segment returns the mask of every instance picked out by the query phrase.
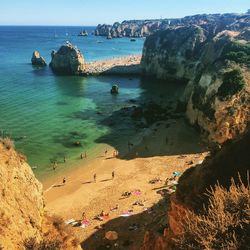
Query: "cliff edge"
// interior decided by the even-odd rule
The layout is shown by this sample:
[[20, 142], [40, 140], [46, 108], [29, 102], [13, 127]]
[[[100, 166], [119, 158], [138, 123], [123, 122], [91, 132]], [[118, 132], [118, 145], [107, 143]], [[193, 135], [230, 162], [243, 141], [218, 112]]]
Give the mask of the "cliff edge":
[[57, 250], [64, 249], [80, 249], [79, 242], [68, 228], [66, 227], [61, 219], [54, 216], [48, 216], [45, 212], [42, 184], [36, 179], [30, 167], [26, 162], [26, 158], [22, 155], [17, 153], [14, 149], [13, 142], [8, 138], [0, 139], [0, 210], [0, 249], [6, 250], [13, 249], [19, 250], [30, 249], [53, 249]]
[[[141, 63], [142, 69], [144, 74], [154, 76], [161, 79], [175, 79], [182, 80], [187, 83], [184, 94], [180, 98], [180, 103], [179, 107], [185, 111], [190, 122], [200, 128], [203, 135], [211, 141], [221, 144], [229, 139], [235, 138], [245, 131], [250, 119], [250, 44], [249, 36], [250, 30], [250, 15], [225, 14], [223, 15], [213, 15], [203, 16], [199, 16], [199, 23], [197, 17], [192, 19], [198, 21], [185, 25], [183, 24], [174, 26], [162, 31], [157, 32], [147, 38], [144, 45], [143, 54]], [[214, 17], [210, 23], [209, 18]]]

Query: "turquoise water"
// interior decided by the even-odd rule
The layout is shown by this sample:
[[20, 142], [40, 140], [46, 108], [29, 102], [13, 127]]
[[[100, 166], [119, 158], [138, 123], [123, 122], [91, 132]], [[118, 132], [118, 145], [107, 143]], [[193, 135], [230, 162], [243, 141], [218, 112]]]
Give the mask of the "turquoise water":
[[[128, 141], [133, 139], [138, 132], [131, 119], [123, 116], [117, 111], [124, 107], [133, 106], [129, 99], [140, 99], [141, 102], [164, 95], [166, 99], [176, 98], [179, 94], [176, 85], [167, 85], [163, 82], [158, 84], [155, 80], [126, 77], [90, 77], [54, 76], [49, 67], [42, 69], [33, 68], [30, 62], [33, 50], [39, 50], [42, 56], [49, 62], [51, 51], [60, 47], [64, 42], [68, 40], [79, 47], [83, 53], [87, 61], [99, 60], [114, 57], [141, 53], [144, 41], [139, 39], [132, 44], [128, 38], [109, 40], [103, 37], [90, 36], [86, 37], [78, 37], [77, 34], [83, 29], [79, 27], [11, 27], [6, 26], [0, 28], [0, 129], [14, 139], [17, 150], [26, 155], [29, 163], [34, 169], [36, 176], [40, 179], [48, 178], [53, 172], [53, 161], [59, 162], [57, 172], [79, 165], [81, 152], [87, 151], [89, 160], [101, 154], [108, 145], [113, 146], [121, 153], [126, 153]], [[111, 85], [118, 82], [120, 89], [120, 94], [114, 97], [110, 93]], [[77, 141], [81, 143], [80, 148], [72, 145]], [[89, 34], [94, 28], [88, 27]], [[67, 164], [62, 162], [65, 155]]]
[[[50, 52], [54, 49], [58, 49], [64, 42], [68, 40], [78, 46], [83, 53], [86, 60], [90, 61], [131, 54], [140, 54], [142, 49], [143, 40], [132, 43], [127, 38], [112, 40], [94, 36], [82, 37], [75, 36], [81, 31], [81, 27], [7, 27], [0, 27], [0, 129], [11, 136], [15, 141], [15, 145], [18, 150], [26, 155], [30, 164], [37, 167], [34, 171], [38, 177], [50, 174], [53, 161], [61, 162], [66, 155], [68, 165], [77, 160], [81, 152], [86, 151], [90, 154], [101, 149], [102, 144], [95, 141], [109, 133], [109, 126], [102, 124], [102, 120], [116, 110], [127, 104], [128, 99], [139, 97], [141, 92], [140, 79], [131, 79], [115, 77], [90, 77], [86, 78], [78, 77], [57, 76], [53, 75], [49, 67], [42, 69], [33, 68], [30, 61], [33, 50], [39, 50], [48, 63], [50, 59]], [[121, 95], [115, 97], [110, 95], [111, 84], [119, 82]], [[82, 147], [72, 147], [73, 141], [79, 141]], [[94, 28], [88, 27], [89, 34]]]

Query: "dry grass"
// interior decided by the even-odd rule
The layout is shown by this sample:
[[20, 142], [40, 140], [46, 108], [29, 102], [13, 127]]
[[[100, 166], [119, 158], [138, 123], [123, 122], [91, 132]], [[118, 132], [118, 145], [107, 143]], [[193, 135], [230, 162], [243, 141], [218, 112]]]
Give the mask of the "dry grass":
[[10, 139], [12, 138], [6, 137], [2, 138], [0, 138], [0, 142], [4, 145], [5, 148], [9, 150], [10, 149], [14, 148], [14, 144], [13, 140]]
[[46, 222], [43, 226], [43, 237], [42, 241], [38, 242], [35, 238], [30, 238], [25, 240], [24, 242], [24, 246], [26, 250], [52, 250], [75, 249], [80, 245], [80, 241], [76, 238], [71, 228], [65, 224], [62, 218], [55, 216], [47, 216], [46, 218]]
[[197, 250], [204, 249], [209, 250], [216, 249], [220, 249], [224, 250], [229, 249], [250, 249], [250, 201], [249, 178], [248, 179], [248, 185], [244, 185], [240, 179], [240, 185], [236, 185], [233, 179], [229, 190], [226, 189], [219, 185], [216, 185], [214, 189], [209, 194], [209, 200], [207, 208], [204, 208], [202, 214], [198, 215], [189, 210], [185, 219], [183, 220], [182, 225], [184, 233], [176, 239], [176, 249], [188, 249]]

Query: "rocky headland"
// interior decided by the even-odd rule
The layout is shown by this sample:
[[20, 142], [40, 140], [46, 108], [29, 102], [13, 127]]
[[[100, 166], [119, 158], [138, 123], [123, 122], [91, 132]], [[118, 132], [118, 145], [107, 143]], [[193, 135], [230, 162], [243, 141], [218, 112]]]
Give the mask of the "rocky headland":
[[[244, 132], [250, 119], [250, 98], [249, 94], [250, 78], [250, 42], [249, 38], [250, 22], [250, 15], [227, 15], [218, 15], [206, 16], [195, 24], [182, 25], [157, 32], [146, 39], [144, 46], [141, 64], [143, 70], [143, 74], [154, 76], [161, 79], [181, 79], [187, 82], [185, 93], [180, 98], [179, 108], [184, 110], [191, 123], [199, 126], [206, 138], [213, 142], [222, 143], [229, 139], [237, 137], [240, 133]], [[212, 22], [209, 21], [208, 17], [213, 17]], [[197, 16], [193, 18], [197, 21]]]
[[68, 42], [67, 43], [60, 47], [61, 48], [57, 51], [52, 51], [51, 55], [51, 59], [50, 66], [52, 68], [53, 72], [57, 74], [70, 75], [81, 75], [84, 73], [85, 69], [85, 63], [83, 55], [77, 47]]
[[214, 25], [220, 23], [216, 28], [215, 32], [219, 32], [226, 29], [227, 26], [230, 25], [234, 26], [235, 21], [239, 23], [235, 25], [235, 29], [239, 24], [241, 28], [245, 26], [244, 20], [242, 19], [246, 15], [236, 14], [203, 14], [201, 15], [187, 16], [183, 18], [170, 18], [150, 20], [127, 20], [120, 23], [116, 21], [113, 25], [103, 24], [99, 24], [95, 31], [95, 36], [104, 36], [112, 38], [129, 37], [146, 37], [160, 30], [164, 30], [180, 26], [198, 25], [201, 26], [210, 26], [211, 31], [214, 27]]

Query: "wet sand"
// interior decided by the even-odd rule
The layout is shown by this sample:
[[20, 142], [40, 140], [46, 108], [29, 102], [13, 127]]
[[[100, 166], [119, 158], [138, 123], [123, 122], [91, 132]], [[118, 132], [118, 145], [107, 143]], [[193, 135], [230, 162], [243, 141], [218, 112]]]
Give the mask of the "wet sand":
[[[111, 244], [104, 239], [105, 231], [114, 230], [118, 232], [119, 236], [117, 243], [121, 249], [127, 249], [124, 245], [129, 244], [136, 248], [141, 244], [145, 231], [154, 228], [155, 231], [159, 230], [161, 226], [167, 223], [166, 218], [167, 197], [162, 196], [161, 190], [167, 189], [164, 183], [165, 179], [171, 177], [174, 171], [183, 172], [188, 168], [200, 162], [207, 154], [205, 145], [202, 144], [196, 132], [182, 119], [159, 123], [150, 128], [150, 132], [139, 141], [134, 143], [129, 152], [120, 159], [113, 156], [114, 149], [109, 148], [107, 154], [102, 154], [82, 168], [78, 168], [69, 173], [66, 177], [66, 184], [62, 186], [62, 178], [55, 181], [55, 187], [51, 187], [49, 183], [44, 183], [45, 189], [45, 198], [47, 211], [62, 216], [64, 220], [72, 219], [81, 220], [83, 211], [91, 224], [85, 228], [74, 227], [76, 233], [83, 244], [85, 250], [92, 250], [101, 245]], [[109, 217], [106, 221], [101, 221], [94, 219], [96, 215], [100, 214], [102, 210], [109, 213]], [[127, 198], [123, 197], [121, 193], [134, 191], [140, 189], [139, 195], [132, 195]], [[131, 216], [126, 218], [120, 216], [124, 211], [132, 210]], [[159, 178], [161, 181], [154, 184], [148, 182], [155, 178]], [[138, 228], [130, 230], [131, 223], [138, 223]], [[112, 212], [109, 210], [116, 206], [118, 204], [118, 209]], [[97, 178], [96, 182], [94, 182], [93, 176], [96, 172]], [[138, 200], [141, 205], [132, 205]], [[112, 181], [112, 171], [116, 173]], [[191, 160], [194, 164], [189, 164]], [[152, 213], [150, 208], [154, 208]]]

